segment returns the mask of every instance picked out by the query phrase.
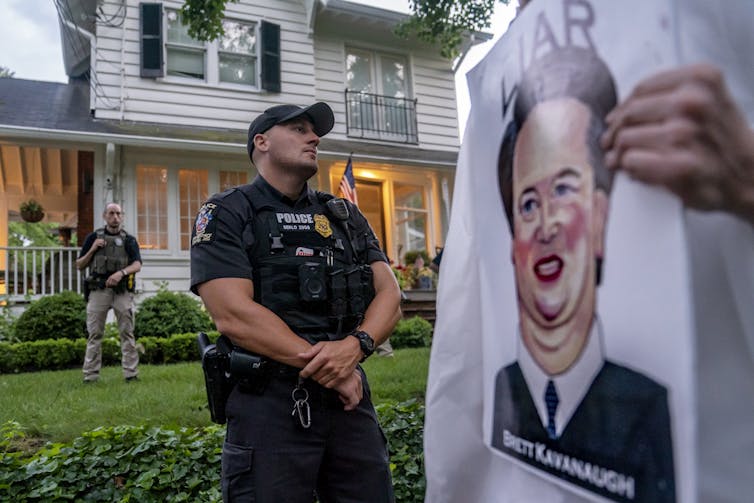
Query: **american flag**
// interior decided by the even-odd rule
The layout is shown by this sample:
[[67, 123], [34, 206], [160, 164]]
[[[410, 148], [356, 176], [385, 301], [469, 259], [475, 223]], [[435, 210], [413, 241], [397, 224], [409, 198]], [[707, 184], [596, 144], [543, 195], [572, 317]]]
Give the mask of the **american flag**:
[[349, 156], [344, 174], [341, 179], [339, 187], [343, 197], [358, 206], [358, 201], [354, 176], [353, 173], [352, 161], [351, 156]]

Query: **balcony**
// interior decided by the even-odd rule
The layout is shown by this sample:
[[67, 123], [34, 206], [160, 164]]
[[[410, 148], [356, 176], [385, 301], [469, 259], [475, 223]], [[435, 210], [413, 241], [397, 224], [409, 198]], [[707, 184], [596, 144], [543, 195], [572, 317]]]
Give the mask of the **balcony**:
[[398, 98], [361, 92], [345, 90], [347, 128], [347, 136], [353, 137], [411, 144], [418, 144], [416, 107], [417, 99]]
[[13, 302], [21, 302], [28, 298], [33, 299], [67, 290], [83, 293], [84, 279], [84, 272], [79, 272], [76, 268], [75, 262], [80, 248], [72, 247], [0, 247], [0, 296]]

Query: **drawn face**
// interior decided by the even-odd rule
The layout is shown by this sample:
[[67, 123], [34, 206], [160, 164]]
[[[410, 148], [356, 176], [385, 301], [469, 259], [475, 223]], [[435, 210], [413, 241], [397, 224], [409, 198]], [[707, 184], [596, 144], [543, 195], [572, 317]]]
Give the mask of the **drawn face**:
[[591, 320], [594, 308], [595, 272], [595, 257], [602, 256], [602, 242], [607, 199], [602, 190], [594, 190], [593, 169], [586, 141], [590, 120], [590, 110], [575, 99], [559, 99], [538, 104], [529, 115], [517, 137], [513, 165], [513, 211], [514, 231], [512, 252], [520, 310], [538, 329], [532, 331], [535, 344], [543, 351], [553, 351], [569, 343], [573, 346], [573, 337], [587, 337], [588, 331], [554, 330], [577, 318]]

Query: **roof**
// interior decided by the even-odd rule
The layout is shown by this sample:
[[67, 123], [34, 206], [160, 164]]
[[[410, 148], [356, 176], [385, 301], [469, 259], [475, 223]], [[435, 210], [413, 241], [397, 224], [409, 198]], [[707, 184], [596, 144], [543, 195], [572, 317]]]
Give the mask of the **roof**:
[[[81, 79], [73, 79], [67, 84], [10, 78], [0, 78], [0, 136], [11, 136], [55, 140], [66, 140], [93, 143], [104, 143], [113, 142], [118, 144], [170, 148], [179, 144], [184, 148], [207, 151], [233, 151], [246, 152], [247, 130], [183, 126], [152, 123], [94, 119], [89, 112], [89, 83]], [[330, 139], [325, 136], [319, 147], [321, 154], [329, 156], [345, 156], [351, 151], [364, 159], [420, 164], [456, 165], [457, 153], [422, 149], [402, 144], [398, 145], [360, 141]]]

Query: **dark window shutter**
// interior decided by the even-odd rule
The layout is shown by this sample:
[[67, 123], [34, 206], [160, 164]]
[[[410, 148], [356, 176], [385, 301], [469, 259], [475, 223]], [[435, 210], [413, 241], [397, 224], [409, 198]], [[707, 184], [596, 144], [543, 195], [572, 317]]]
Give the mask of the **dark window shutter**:
[[140, 56], [141, 68], [141, 77], [153, 78], [164, 76], [163, 67], [162, 7], [162, 3], [140, 3], [140, 40], [141, 52]]
[[279, 93], [281, 89], [280, 45], [280, 26], [266, 21], [261, 21], [261, 85], [262, 89], [272, 92]]

